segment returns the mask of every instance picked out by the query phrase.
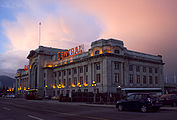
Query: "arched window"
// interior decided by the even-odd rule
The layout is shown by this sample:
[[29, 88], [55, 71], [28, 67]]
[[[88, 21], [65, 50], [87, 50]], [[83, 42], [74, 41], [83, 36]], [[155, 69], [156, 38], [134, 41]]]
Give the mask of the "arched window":
[[98, 50], [97, 50], [95, 51], [95, 55], [97, 55], [101, 52]]
[[114, 50], [114, 53], [119, 54], [121, 52], [118, 50]]

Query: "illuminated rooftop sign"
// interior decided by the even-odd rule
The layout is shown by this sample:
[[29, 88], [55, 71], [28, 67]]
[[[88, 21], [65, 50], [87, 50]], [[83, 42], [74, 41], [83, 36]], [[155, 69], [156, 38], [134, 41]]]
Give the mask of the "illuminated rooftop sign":
[[69, 49], [66, 51], [61, 51], [63, 52], [59, 51], [57, 54], [57, 60], [61, 60], [74, 56], [82, 53], [84, 49], [84, 46], [82, 45], [78, 46], [75, 46], [77, 47]]
[[28, 66], [26, 64], [24, 67], [25, 72], [26, 71], [28, 71]]

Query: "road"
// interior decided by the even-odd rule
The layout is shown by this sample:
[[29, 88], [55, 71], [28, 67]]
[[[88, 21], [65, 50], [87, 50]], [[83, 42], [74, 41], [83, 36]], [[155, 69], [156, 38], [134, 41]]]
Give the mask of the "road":
[[176, 120], [177, 118], [177, 111], [166, 111], [152, 112], [146, 113], [136, 112], [132, 112], [128, 111], [118, 112], [115, 108], [103, 107], [86, 106], [81, 104], [63, 104], [58, 102], [58, 101], [54, 102], [38, 101], [19, 99], [8, 99], [0, 98], [0, 120]]

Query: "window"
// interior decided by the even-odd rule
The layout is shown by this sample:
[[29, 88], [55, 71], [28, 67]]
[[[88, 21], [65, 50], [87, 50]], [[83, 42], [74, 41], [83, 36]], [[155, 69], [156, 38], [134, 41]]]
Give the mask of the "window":
[[76, 85], [77, 83], [77, 77], [74, 77], [73, 84]]
[[140, 75], [137, 75], [136, 79], [136, 83], [140, 83]]
[[152, 76], [149, 76], [149, 84], [152, 84]]
[[140, 72], [140, 66], [136, 66], [136, 72]]
[[68, 74], [71, 75], [71, 69], [68, 69]]
[[57, 83], [57, 80], [53, 81], [55, 82], [54, 84], [56, 87]]
[[83, 67], [81, 67], [83, 66], [79, 67], [80, 73], [83, 73]]
[[96, 70], [100, 70], [100, 63], [96, 63], [95, 66], [96, 64]]
[[152, 68], [149, 68], [149, 73], [152, 73]]
[[121, 52], [118, 50], [114, 50], [114, 53], [119, 54]]
[[133, 65], [129, 65], [129, 71], [133, 71]]
[[132, 83], [133, 83], [133, 74], [130, 74], [129, 77], [129, 82]]
[[142, 99], [142, 95], [137, 95], [139, 94], [135, 95], [135, 100], [141, 100]]
[[71, 86], [71, 78], [69, 78], [68, 81], [68, 86]]
[[54, 72], [54, 77], [56, 77], [56, 72]]
[[74, 75], [75, 74], [77, 74], [77, 69], [75, 67], [73, 70]]
[[119, 62], [115, 61], [114, 63], [114, 67], [117, 71], [119, 68]]
[[83, 77], [81, 75], [80, 80], [81, 81], [79, 81], [82, 86], [83, 82]]
[[146, 84], [146, 76], [143, 76], [143, 84]]
[[155, 84], [158, 84], [158, 77], [156, 75], [155, 80]]
[[44, 79], [46, 77], [46, 73], [44, 73]]
[[100, 83], [100, 74], [96, 74], [96, 83]]
[[64, 87], [66, 84], [66, 80], [64, 78], [63, 83]]
[[64, 69], [63, 73], [64, 77], [66, 75], [66, 71]]
[[88, 75], [86, 75], [85, 79], [85, 83], [88, 84]]
[[146, 72], [146, 67], [143, 67], [143, 72]]
[[155, 73], [158, 73], [158, 69], [156, 67], [155, 69]]
[[59, 84], [61, 84], [61, 80], [60, 79], [58, 80]]
[[95, 50], [95, 55], [97, 55], [101, 52], [98, 50], [96, 52]]
[[131, 100], [129, 101], [134, 100], [135, 95], [131, 95], [127, 97], [127, 100]]
[[87, 64], [84, 68], [86, 73], [87, 71], [88, 73], [88, 66]]
[[118, 83], [119, 83], [119, 73], [115, 73], [115, 82]]
[[61, 72], [60, 71], [58, 72], [59, 76], [61, 76]]

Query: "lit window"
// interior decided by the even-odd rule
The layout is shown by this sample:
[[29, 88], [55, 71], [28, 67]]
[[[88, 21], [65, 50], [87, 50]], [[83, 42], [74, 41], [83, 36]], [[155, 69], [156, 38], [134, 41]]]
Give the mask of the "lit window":
[[137, 83], [140, 83], [140, 75], [137, 75], [136, 80]]

